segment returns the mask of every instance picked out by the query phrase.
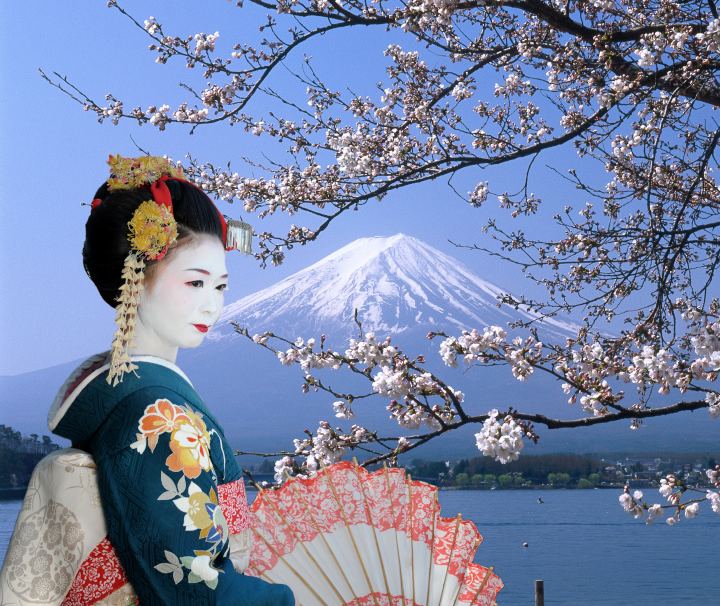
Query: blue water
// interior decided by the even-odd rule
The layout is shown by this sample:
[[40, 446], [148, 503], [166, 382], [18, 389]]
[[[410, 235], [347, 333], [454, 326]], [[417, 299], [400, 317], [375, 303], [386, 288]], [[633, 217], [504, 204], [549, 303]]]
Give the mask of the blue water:
[[[484, 565], [492, 565], [505, 584], [498, 596], [500, 606], [533, 606], [534, 579], [544, 579], [546, 606], [595, 606], [631, 604], [637, 606], [703, 605], [720, 603], [716, 585], [711, 579], [716, 577], [720, 532], [720, 515], [713, 513], [708, 504], [704, 502], [699, 516], [670, 528], [664, 521], [649, 526], [624, 512], [618, 502], [619, 490], [540, 490], [534, 491], [457, 491], [440, 493], [443, 516], [461, 513], [475, 522], [484, 538], [475, 560]], [[657, 491], [646, 489], [646, 497], [660, 500]], [[536, 503], [540, 496], [545, 504]]]
[[[440, 498], [443, 515], [450, 517], [459, 512], [476, 523], [484, 539], [475, 561], [494, 568], [506, 585], [498, 596], [499, 606], [533, 606], [534, 579], [544, 579], [546, 606], [597, 606], [629, 604], [633, 606], [707, 605], [719, 603], [716, 584], [718, 553], [720, 546], [720, 518], [705, 502], [698, 517], [671, 528], [663, 522], [648, 526], [624, 513], [618, 503], [619, 490], [575, 490], [519, 491], [441, 491]], [[20, 502], [0, 502], [0, 563], [4, 558]], [[541, 496], [545, 504], [536, 503]]]

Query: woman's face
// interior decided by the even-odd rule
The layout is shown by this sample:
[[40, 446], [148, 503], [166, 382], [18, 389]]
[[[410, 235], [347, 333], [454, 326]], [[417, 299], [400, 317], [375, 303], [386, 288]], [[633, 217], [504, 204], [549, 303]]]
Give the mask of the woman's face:
[[174, 360], [178, 348], [196, 347], [201, 344], [210, 327], [214, 325], [221, 314], [228, 275], [225, 260], [225, 250], [217, 237], [202, 233], [172, 250], [154, 269], [152, 279], [141, 294], [138, 307], [138, 320], [135, 331], [135, 346], [132, 353], [157, 355]]

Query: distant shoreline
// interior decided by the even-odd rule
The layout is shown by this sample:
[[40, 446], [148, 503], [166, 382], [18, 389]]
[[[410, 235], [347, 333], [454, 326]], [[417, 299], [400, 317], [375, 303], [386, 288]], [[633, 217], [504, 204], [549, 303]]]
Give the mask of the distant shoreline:
[[[577, 490], [584, 491], [613, 489], [611, 490], [622, 490], [625, 484], [618, 484], [616, 485], [609, 485], [580, 488], [576, 486], [560, 486], [544, 485], [497, 487], [492, 488], [478, 487], [441, 486], [439, 489], [445, 491], [476, 491], [480, 492], [497, 491], [515, 491], [526, 490], [530, 491], [539, 490]], [[641, 486], [645, 488], [653, 488], [653, 486]]]
[[[448, 492], [460, 491], [475, 492], [515, 491], [570, 490], [590, 491], [595, 490], [622, 490], [623, 486], [619, 485], [617, 486], [607, 486], [586, 488], [539, 486], [515, 487], [489, 489], [491, 488], [465, 487], [438, 487], [439, 491]], [[6, 489], [0, 488], [0, 502], [23, 502], [25, 493], [27, 487], [23, 487], [16, 489]], [[246, 487], [246, 492], [251, 493], [258, 493], [258, 489], [249, 484]], [[21, 492], [15, 493], [15, 496], [9, 493], [10, 490], [16, 490]]]

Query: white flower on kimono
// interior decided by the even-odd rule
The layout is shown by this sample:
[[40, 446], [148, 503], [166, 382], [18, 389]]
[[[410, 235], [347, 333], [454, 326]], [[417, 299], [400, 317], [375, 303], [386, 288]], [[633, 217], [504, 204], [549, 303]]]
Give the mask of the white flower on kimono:
[[201, 555], [194, 559], [191, 566], [191, 572], [199, 577], [206, 582], [215, 580], [218, 576], [219, 571], [211, 566], [211, 560], [209, 555]]
[[218, 576], [220, 571], [212, 566], [212, 553], [197, 551], [195, 557], [186, 556], [181, 558], [183, 566], [189, 570], [188, 579], [189, 583], [205, 582], [208, 587], [212, 589], [216, 588], [218, 581]]

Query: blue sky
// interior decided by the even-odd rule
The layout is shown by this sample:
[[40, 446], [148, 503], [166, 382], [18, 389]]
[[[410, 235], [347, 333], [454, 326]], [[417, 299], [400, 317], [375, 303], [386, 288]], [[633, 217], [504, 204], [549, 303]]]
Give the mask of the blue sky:
[[[0, 375], [16, 374], [56, 364], [107, 349], [113, 332], [113, 310], [104, 304], [82, 269], [81, 252], [88, 207], [84, 205], [107, 175], [106, 159], [109, 153], [138, 155], [131, 138], [151, 153], [183, 159], [186, 153], [222, 164], [245, 155], [256, 157], [269, 150], [264, 141], [234, 128], [219, 126], [201, 129], [191, 136], [187, 129], [171, 128], [162, 133], [149, 126], [98, 124], [94, 116], [42, 80], [37, 69], [60, 72], [97, 99], [112, 91], [129, 106], [166, 102], [172, 105], [188, 97], [178, 86], [178, 81], [201, 83], [201, 76], [178, 63], [156, 65], [145, 35], [102, 0], [74, 0], [71, 4], [44, 0], [0, 4], [3, 33], [1, 46], [0, 151], [0, 278], [4, 287], [0, 305]], [[362, 236], [408, 233], [460, 259], [487, 280], [519, 293], [532, 288], [517, 270], [477, 252], [454, 248], [447, 239], [465, 243], [482, 242], [480, 228], [491, 214], [502, 215], [493, 196], [483, 209], [473, 209], [457, 198], [443, 181], [402, 191], [341, 217], [316, 243], [291, 250], [282, 266], [263, 270], [253, 259], [232, 253], [227, 260], [231, 275], [228, 302], [276, 282], [353, 240]], [[131, 1], [121, 3], [141, 21], [152, 14], [172, 33], [220, 32], [221, 49], [254, 36], [256, 11], [239, 10], [225, 0], [203, 2]], [[337, 87], [347, 81], [373, 95], [372, 83], [384, 78], [382, 49], [389, 43], [382, 30], [326, 35], [312, 51], [317, 69]], [[557, 167], [578, 161], [570, 147], [539, 158], [529, 189], [545, 197], [552, 209], [569, 202], [581, 206], [571, 188], [542, 167], [546, 162]], [[489, 180], [491, 192], [516, 191], [524, 179], [526, 162], [463, 175], [455, 185], [467, 192], [476, 180]], [[285, 216], [262, 222], [251, 216], [243, 216], [258, 228], [273, 230], [293, 223], [313, 226], [310, 218]], [[285, 70], [278, 71], [272, 85], [302, 93]], [[550, 229], [547, 212], [531, 220], [537, 229]], [[219, 202], [220, 209], [229, 216], [240, 216], [240, 208]], [[259, 114], [263, 108], [256, 104], [248, 110]]]

